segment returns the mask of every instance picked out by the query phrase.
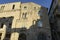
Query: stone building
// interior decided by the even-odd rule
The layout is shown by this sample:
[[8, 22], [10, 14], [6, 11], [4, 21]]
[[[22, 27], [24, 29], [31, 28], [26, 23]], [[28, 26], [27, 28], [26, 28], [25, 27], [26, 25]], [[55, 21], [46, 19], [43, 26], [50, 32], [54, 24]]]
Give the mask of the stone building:
[[47, 8], [43, 7], [40, 5], [36, 4], [32, 2], [23, 3], [19, 2], [14, 2], [14, 3], [0, 4], [0, 40], [51, 40], [51, 35], [49, 22], [48, 18], [49, 20], [47, 12], [49, 10]]
[[56, 30], [55, 36], [56, 34], [56, 40], [60, 40], [60, 0], [58, 0], [58, 3], [54, 11], [54, 15], [55, 23], [54, 25]]
[[60, 0], [54, 0], [50, 11], [49, 14], [50, 16], [49, 20], [50, 18], [50, 24], [52, 37], [52, 40], [60, 40]]

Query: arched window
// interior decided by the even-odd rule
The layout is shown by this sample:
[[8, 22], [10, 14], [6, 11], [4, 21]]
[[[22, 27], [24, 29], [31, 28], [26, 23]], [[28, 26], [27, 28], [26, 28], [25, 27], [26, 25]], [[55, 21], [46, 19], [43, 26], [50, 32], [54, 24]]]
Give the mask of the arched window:
[[19, 35], [19, 36], [18, 40], [26, 40], [26, 34], [22, 33]]
[[26, 19], [27, 17], [27, 13], [23, 13], [22, 16], [23, 19]]
[[43, 17], [43, 10], [40, 10], [38, 13], [39, 16], [42, 17]]
[[1, 6], [1, 10], [3, 10], [5, 6]]
[[34, 7], [34, 10], [36, 10], [36, 7]]
[[47, 40], [46, 37], [47, 36], [43, 33], [40, 33], [38, 36], [38, 40]]

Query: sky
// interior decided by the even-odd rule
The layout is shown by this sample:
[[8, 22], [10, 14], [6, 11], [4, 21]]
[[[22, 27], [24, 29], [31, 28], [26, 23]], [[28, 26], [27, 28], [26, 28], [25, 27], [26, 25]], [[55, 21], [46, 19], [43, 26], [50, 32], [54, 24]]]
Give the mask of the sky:
[[0, 4], [8, 3], [13, 2], [33, 2], [38, 4], [47, 8], [51, 8], [50, 7], [52, 0], [0, 0]]

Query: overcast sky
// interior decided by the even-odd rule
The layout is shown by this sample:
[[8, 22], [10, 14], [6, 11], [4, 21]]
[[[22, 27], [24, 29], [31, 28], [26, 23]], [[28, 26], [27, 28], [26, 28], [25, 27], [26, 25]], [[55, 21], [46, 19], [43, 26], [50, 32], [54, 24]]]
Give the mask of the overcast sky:
[[52, 0], [0, 0], [0, 4], [12, 2], [19, 2], [17, 1], [24, 2], [34, 2], [45, 7], [49, 8]]

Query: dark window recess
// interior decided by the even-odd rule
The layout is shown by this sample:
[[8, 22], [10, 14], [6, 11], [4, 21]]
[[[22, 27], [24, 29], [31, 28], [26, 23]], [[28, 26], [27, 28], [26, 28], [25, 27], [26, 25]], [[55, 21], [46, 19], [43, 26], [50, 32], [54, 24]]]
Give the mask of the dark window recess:
[[25, 9], [28, 7], [24, 6]]
[[4, 23], [1, 23], [1, 27], [0, 28], [3, 28]]
[[36, 7], [33, 8], [36, 9]]
[[1, 40], [2, 33], [0, 33], [0, 40]]
[[1, 6], [1, 9], [4, 9], [5, 6]]
[[25, 13], [25, 18], [28, 18], [26, 17], [27, 13]]
[[18, 40], [26, 40], [26, 35], [23, 33], [22, 32], [19, 36]]
[[15, 5], [13, 5], [12, 9], [16, 8], [15, 7]]
[[21, 9], [21, 6], [20, 7]]
[[44, 11], [40, 10], [38, 14], [41, 18], [43, 16], [42, 12]]
[[26, 17], [27, 13], [23, 13], [22, 16], [23, 20], [24, 19], [28, 18]]

